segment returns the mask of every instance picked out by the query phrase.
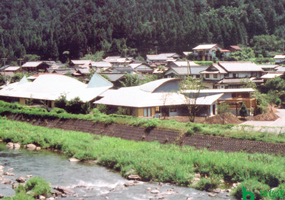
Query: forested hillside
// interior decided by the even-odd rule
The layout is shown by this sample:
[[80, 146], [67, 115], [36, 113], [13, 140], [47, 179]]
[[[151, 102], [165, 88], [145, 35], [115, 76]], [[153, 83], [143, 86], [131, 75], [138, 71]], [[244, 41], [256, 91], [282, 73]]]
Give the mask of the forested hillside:
[[[40, 0], [0, 0], [0, 33], [1, 37], [0, 48], [0, 55], [11, 61], [28, 54], [37, 54], [43, 59], [59, 59], [63, 61], [68, 57], [77, 58], [82, 55], [102, 50], [111, 55], [125, 52], [129, 55], [133, 53], [134, 47], [141, 56], [153, 50], [158, 46], [158, 52], [178, 52], [190, 50], [199, 43], [218, 43], [224, 47], [233, 44], [245, 44], [246, 36], [251, 46], [255, 46], [253, 37], [257, 35], [266, 35], [271, 39], [280, 40], [285, 30], [285, 0]], [[274, 41], [274, 50], [281, 48], [278, 42]], [[62, 53], [69, 50], [69, 54]]]

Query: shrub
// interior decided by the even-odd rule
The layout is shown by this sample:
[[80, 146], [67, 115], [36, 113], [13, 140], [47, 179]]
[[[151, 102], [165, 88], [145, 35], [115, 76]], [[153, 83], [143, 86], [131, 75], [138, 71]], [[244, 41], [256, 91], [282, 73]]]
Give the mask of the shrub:
[[75, 97], [75, 98], [70, 100], [70, 101], [67, 102], [66, 107], [67, 112], [75, 114], [78, 114], [82, 112], [82, 107], [81, 107], [83, 103], [80, 99], [79, 97]]
[[245, 117], [246, 117], [250, 114], [248, 114], [248, 110], [245, 104], [243, 103], [240, 109], [240, 116]]
[[198, 133], [202, 131], [202, 129], [203, 129], [201, 124], [194, 124], [194, 127], [193, 125], [192, 129], [194, 133]]
[[279, 98], [278, 97], [275, 101], [275, 103], [278, 107], [282, 102], [280, 98]]
[[4, 200], [36, 200], [34, 198], [25, 193], [17, 193], [15, 196], [11, 197], [6, 197], [2, 199]]
[[102, 104], [98, 104], [97, 107], [97, 108], [100, 112], [101, 113], [107, 114], [108, 110], [107, 106]]
[[142, 126], [147, 128], [150, 129], [157, 127], [160, 121], [157, 119], [150, 119], [152, 120], [147, 120], [147, 122]]
[[214, 176], [210, 178], [201, 178], [198, 182], [198, 183], [194, 185], [195, 188], [199, 190], [204, 190], [209, 191], [213, 189], [217, 188], [218, 184], [219, 186], [219, 181], [220, 179], [216, 176]]
[[193, 128], [189, 128], [189, 130], [188, 128], [185, 134], [187, 136], [192, 136], [190, 135], [194, 134]]
[[93, 114], [95, 117], [99, 117], [101, 114], [101, 113], [98, 108], [94, 108], [93, 110], [92, 108]]
[[59, 98], [54, 101], [55, 107], [62, 108], [62, 109], [66, 109], [67, 99], [66, 101], [66, 96], [65, 95], [61, 95]]
[[49, 182], [40, 177], [34, 177], [32, 178], [26, 182], [25, 189], [26, 191], [30, 191], [30, 190], [34, 192], [34, 197], [41, 195], [43, 195], [45, 196], [51, 193], [51, 190]]
[[237, 188], [232, 191], [232, 194], [239, 199], [241, 199], [243, 196], [243, 187], [245, 187], [248, 192], [252, 192], [254, 195], [256, 200], [257, 199], [261, 199], [261, 195], [260, 191], [263, 190], [263, 191], [265, 190], [267, 191], [271, 188], [267, 185], [262, 183], [257, 181], [258, 180], [246, 180], [237, 186]]
[[55, 107], [55, 108], [52, 109], [51, 113], [61, 114], [62, 113], [67, 113], [64, 109]]
[[120, 115], [126, 115], [127, 113], [127, 109], [126, 108], [118, 107], [118, 109], [117, 114]]
[[89, 102], [85, 102], [87, 103], [83, 103], [81, 106], [81, 113], [84, 114], [88, 114], [90, 112], [91, 108]]

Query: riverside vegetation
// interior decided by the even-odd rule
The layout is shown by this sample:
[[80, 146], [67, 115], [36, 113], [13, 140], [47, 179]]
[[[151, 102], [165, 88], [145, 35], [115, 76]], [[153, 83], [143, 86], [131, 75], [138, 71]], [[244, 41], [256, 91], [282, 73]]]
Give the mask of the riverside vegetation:
[[234, 124], [220, 125], [215, 125], [192, 123], [180, 123], [173, 120], [146, 119], [123, 115], [113, 114], [108, 115], [101, 113], [97, 108], [93, 109], [93, 114], [71, 114], [62, 109], [56, 108], [49, 112], [45, 109], [41, 108], [24, 107], [17, 103], [8, 103], [0, 100], [0, 115], [5, 116], [3, 115], [20, 114], [24, 118], [28, 120], [31, 118], [62, 119], [73, 119], [88, 120], [108, 125], [113, 123], [132, 126], [138, 126], [143, 127], [149, 130], [154, 128], [170, 130], [179, 132], [188, 136], [194, 134], [210, 135], [215, 136], [228, 137], [240, 139], [262, 141], [266, 142], [279, 143], [285, 143], [285, 134], [281, 133], [277, 134], [267, 132], [263, 132], [255, 131], [253, 126], [243, 125], [239, 125], [240, 129], [234, 128]]
[[49, 182], [40, 177], [34, 177], [27, 181], [25, 185], [23, 185], [19, 184], [15, 189], [15, 196], [11, 197], [6, 197], [2, 199], [4, 200], [33, 200], [41, 195], [45, 195], [44, 196], [51, 194], [51, 190]]
[[[83, 161], [88, 160], [97, 160], [97, 164], [119, 171], [122, 176], [126, 177], [130, 171], [141, 176], [143, 181], [151, 181], [168, 182], [183, 186], [188, 186], [203, 190], [209, 191], [217, 187], [222, 188], [221, 182], [222, 178], [225, 182], [241, 182], [241, 185], [248, 184], [247, 191], [251, 191], [257, 194], [262, 190], [275, 187], [283, 189], [285, 177], [284, 171], [285, 161], [284, 157], [265, 154], [250, 154], [242, 152], [231, 153], [219, 152], [211, 152], [206, 149], [202, 150], [196, 150], [192, 147], [186, 146], [181, 147], [173, 144], [162, 145], [157, 142], [138, 142], [103, 136], [94, 135], [75, 131], [65, 131], [58, 129], [50, 129], [31, 125], [27, 123], [11, 121], [3, 117], [0, 120], [0, 138], [5, 142], [18, 142], [23, 145], [33, 143], [44, 148], [54, 148], [59, 150], [69, 157], [74, 157]], [[232, 193], [238, 197], [242, 195], [239, 185]], [[196, 184], [194, 181], [195, 173], [199, 173], [202, 177]]]

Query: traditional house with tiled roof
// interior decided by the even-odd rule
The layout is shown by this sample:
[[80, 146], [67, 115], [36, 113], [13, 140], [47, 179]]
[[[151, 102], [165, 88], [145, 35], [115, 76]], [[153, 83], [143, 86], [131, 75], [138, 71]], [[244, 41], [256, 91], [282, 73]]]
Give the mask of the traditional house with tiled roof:
[[203, 75], [203, 76], [206, 87], [211, 88], [237, 88], [246, 83], [243, 81], [247, 78], [251, 80], [253, 82], [259, 83], [263, 83], [263, 80], [259, 77], [261, 77], [264, 71], [260, 65], [256, 65], [255, 63], [251, 62], [246, 62], [224, 61], [226, 62], [222, 62], [214, 63], [205, 70], [199, 73]]
[[200, 45], [199, 45], [194, 48], [193, 49], [194, 52], [193, 53], [195, 60], [208, 61], [213, 60], [213, 57], [215, 57], [215, 53], [218, 49], [222, 50], [222, 49], [219, 45], [215, 44], [202, 44]]

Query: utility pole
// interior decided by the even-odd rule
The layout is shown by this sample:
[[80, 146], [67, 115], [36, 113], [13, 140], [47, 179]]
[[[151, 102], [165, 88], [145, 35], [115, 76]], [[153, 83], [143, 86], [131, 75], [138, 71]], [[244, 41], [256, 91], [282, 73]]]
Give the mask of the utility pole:
[[22, 61], [25, 59], [22, 58], [18, 58], [20, 59], [16, 59], [20, 61], [20, 68], [22, 72]]
[[248, 36], [245, 36], [245, 42], [246, 46], [250, 45], [248, 43]]
[[0, 58], [3, 60], [4, 64], [5, 67], [7, 59], [8, 58]]
[[[5, 70], [4, 68], [4, 79], [5, 85], [7, 85], [6, 81], [6, 77]], [[7, 59], [8, 58], [0, 58], [3, 60], [4, 64], [5, 67]]]
[[283, 56], [285, 54], [284, 49], [284, 32], [282, 32], [282, 39], [283, 37], [282, 44], [282, 50]]

